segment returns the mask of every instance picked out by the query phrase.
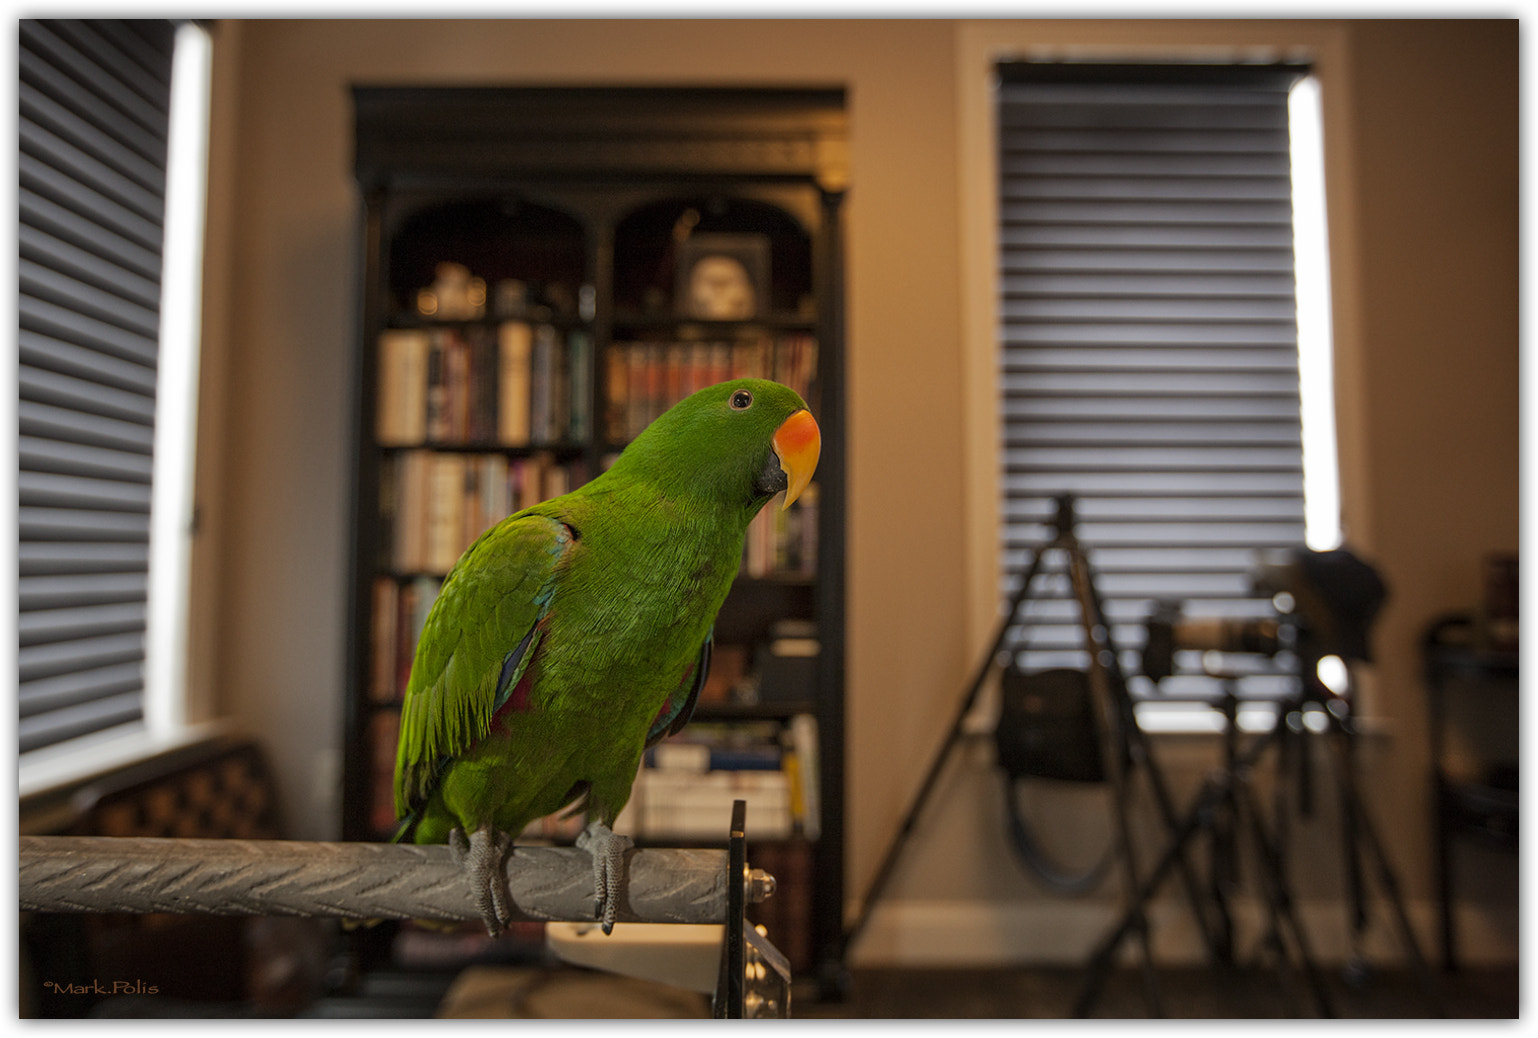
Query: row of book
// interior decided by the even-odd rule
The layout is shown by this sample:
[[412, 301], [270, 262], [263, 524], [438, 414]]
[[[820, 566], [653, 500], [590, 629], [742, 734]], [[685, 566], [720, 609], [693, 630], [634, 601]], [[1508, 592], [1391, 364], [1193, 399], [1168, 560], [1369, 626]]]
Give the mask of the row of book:
[[[495, 325], [475, 324], [385, 330], [379, 337], [375, 437], [380, 446], [405, 447], [429, 444], [470, 444], [513, 448], [585, 442], [591, 437], [593, 335], [586, 329], [561, 330], [549, 324], [510, 320]], [[604, 434], [613, 445], [627, 443], [670, 406], [699, 389], [734, 378], [752, 377], [776, 380], [796, 390], [812, 407], [817, 365], [816, 339], [805, 332], [718, 342], [618, 342], [608, 349], [604, 367]]]
[[385, 330], [378, 340], [378, 386], [375, 437], [383, 446], [411, 446], [429, 443], [490, 445], [516, 447], [585, 441], [590, 435], [591, 388], [589, 378], [592, 335], [583, 328], [563, 333], [552, 325], [511, 320], [492, 326], [484, 324]]
[[728, 832], [733, 802], [740, 798], [747, 803], [747, 833], [758, 839], [783, 839], [796, 835], [815, 840], [820, 831], [819, 814], [817, 725], [811, 714], [797, 714], [784, 723], [772, 720], [753, 722], [696, 722], [648, 751], [616, 830], [651, 842], [721, 838]]
[[447, 573], [464, 550], [489, 526], [518, 510], [567, 492], [587, 479], [582, 461], [561, 462], [548, 452], [513, 458], [499, 453], [441, 452], [423, 448], [412, 448], [386, 455], [380, 469], [382, 567], [402, 573]]
[[417, 643], [425, 623], [427, 613], [441, 589], [441, 579], [430, 576], [420, 576], [404, 581], [383, 575], [375, 577], [372, 587], [370, 647], [369, 699], [377, 703], [396, 703], [403, 698], [408, 681]]
[[371, 767], [369, 809], [369, 824], [374, 833], [381, 836], [392, 833], [398, 824], [395, 810], [393, 779], [399, 733], [400, 714], [395, 711], [374, 712], [369, 721], [367, 735]]
[[607, 351], [605, 378], [605, 435], [613, 443], [629, 442], [670, 406], [698, 390], [734, 378], [763, 378], [780, 382], [795, 390], [816, 410], [811, 394], [816, 375], [817, 353], [815, 337], [805, 333], [794, 333], [730, 342], [619, 342]]
[[807, 486], [798, 500], [786, 511], [773, 501], [762, 509], [751, 522], [745, 540], [740, 575], [755, 578], [777, 575], [812, 577], [816, 574], [818, 553], [818, 486], [814, 483]]

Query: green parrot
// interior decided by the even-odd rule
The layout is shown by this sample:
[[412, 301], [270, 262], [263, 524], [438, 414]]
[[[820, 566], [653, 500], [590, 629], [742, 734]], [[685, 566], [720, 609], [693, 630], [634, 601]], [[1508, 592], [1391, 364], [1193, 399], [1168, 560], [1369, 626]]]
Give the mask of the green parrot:
[[394, 783], [399, 842], [448, 843], [471, 876], [488, 932], [498, 934], [511, 914], [501, 863], [525, 824], [569, 806], [588, 820], [576, 843], [593, 855], [596, 911], [606, 933], [612, 931], [627, 839], [609, 828], [628, 800], [644, 750], [688, 723], [710, 664], [713, 623], [737, 572], [749, 521], [781, 490], [787, 508], [809, 483], [821, 450], [818, 425], [797, 393], [770, 380], [738, 379], [702, 389], [667, 410], [630, 443], [607, 471], [570, 493], [519, 511], [489, 528], [458, 558], [425, 621], [403, 702]]

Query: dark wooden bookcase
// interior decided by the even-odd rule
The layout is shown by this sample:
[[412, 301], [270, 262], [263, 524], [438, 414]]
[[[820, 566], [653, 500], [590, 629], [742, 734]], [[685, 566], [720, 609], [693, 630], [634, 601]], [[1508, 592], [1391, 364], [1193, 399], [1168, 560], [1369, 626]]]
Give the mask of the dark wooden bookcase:
[[[423, 471], [471, 472], [498, 490], [458, 522], [466, 531], [491, 509], [529, 504], [502, 492], [505, 471], [559, 473], [553, 486], [576, 486], [600, 472], [648, 415], [693, 384], [710, 384], [758, 362], [768, 375], [800, 378], [824, 436], [813, 507], [791, 509], [788, 531], [768, 536], [754, 565], [741, 573], [716, 623], [716, 644], [743, 664], [749, 693], [701, 703], [695, 719], [729, 730], [804, 716], [815, 718], [815, 816], [781, 839], [749, 836], [750, 857], [782, 873], [770, 934], [803, 970], [828, 971], [842, 929], [844, 818], [844, 369], [840, 206], [847, 183], [844, 99], [842, 89], [550, 88], [357, 86], [353, 89], [361, 231], [349, 671], [345, 721], [344, 838], [382, 839], [400, 685], [400, 660], [415, 642], [395, 613], [442, 573], [398, 546], [436, 521], [418, 518]], [[533, 372], [537, 432], [528, 437], [503, 434], [497, 393], [520, 397], [526, 386], [492, 377], [507, 322], [523, 322], [546, 347]], [[754, 283], [751, 310], [688, 308], [685, 277], [702, 245], [738, 257]], [[424, 340], [431, 340], [428, 384], [456, 417], [381, 442], [380, 410], [398, 407], [401, 369], [420, 373]], [[775, 637], [788, 631], [815, 656], [757, 666]], [[404, 333], [415, 362], [381, 364], [384, 336]], [[382, 648], [380, 630], [393, 630], [394, 649]]]

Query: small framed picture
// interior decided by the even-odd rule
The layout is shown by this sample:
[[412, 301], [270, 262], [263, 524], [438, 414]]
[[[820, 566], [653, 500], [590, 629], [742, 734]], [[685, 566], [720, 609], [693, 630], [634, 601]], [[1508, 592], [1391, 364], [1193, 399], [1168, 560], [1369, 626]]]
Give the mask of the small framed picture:
[[741, 320], [767, 315], [769, 306], [770, 244], [764, 235], [703, 233], [691, 236], [679, 244], [676, 308], [679, 315], [705, 320]]

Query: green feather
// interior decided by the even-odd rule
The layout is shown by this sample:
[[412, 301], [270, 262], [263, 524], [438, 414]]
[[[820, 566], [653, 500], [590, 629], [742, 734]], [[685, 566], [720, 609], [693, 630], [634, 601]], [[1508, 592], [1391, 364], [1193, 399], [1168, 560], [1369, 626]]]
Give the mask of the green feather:
[[[468, 833], [487, 824], [514, 834], [535, 819], [559, 810], [584, 792], [587, 816], [611, 825], [627, 800], [647, 739], [685, 724], [705, 675], [712, 625], [736, 574], [748, 523], [770, 497], [761, 474], [775, 462], [771, 437], [788, 416], [806, 405], [794, 392], [770, 381], [737, 380], [704, 389], [671, 408], [635, 439], [608, 471], [571, 493], [514, 514], [483, 533], [448, 574], [419, 640], [402, 712], [395, 785], [396, 810], [417, 843], [442, 842], [454, 826]], [[753, 395], [751, 408], [733, 408], [730, 400], [742, 389]]]

